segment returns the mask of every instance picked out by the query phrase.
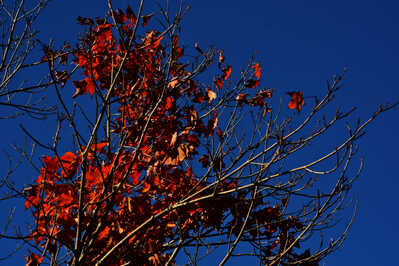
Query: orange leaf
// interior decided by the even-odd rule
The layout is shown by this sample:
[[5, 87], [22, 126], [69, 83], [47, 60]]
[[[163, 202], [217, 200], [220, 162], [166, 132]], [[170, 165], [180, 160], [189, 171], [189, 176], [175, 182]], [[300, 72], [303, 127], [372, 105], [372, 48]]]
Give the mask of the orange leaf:
[[110, 229], [107, 225], [104, 229], [104, 230], [101, 231], [98, 236], [98, 240], [100, 240], [104, 238], [108, 237]]
[[232, 67], [228, 65], [227, 66], [223, 71], [222, 77], [223, 77], [226, 81], [231, 74], [232, 68]]
[[55, 173], [60, 166], [59, 166], [57, 158], [52, 158], [49, 156], [43, 156], [42, 159], [44, 163], [46, 166], [46, 170], [51, 173]]
[[254, 70], [255, 68], [255, 76], [257, 79], [258, 80], [260, 79], [261, 73], [261, 68], [259, 64], [257, 63], [255, 63], [252, 67]]
[[[95, 154], [97, 153], [101, 153], [106, 154], [104, 150], [105, 146], [107, 146], [109, 143], [106, 141], [105, 141], [98, 143], [94, 143], [92, 144], [88, 154], [88, 159], [94, 159]], [[81, 148], [83, 150], [85, 150], [85, 146], [82, 145]]]
[[160, 44], [161, 40], [162, 40], [164, 35], [161, 35], [161, 36], [156, 39], [158, 40], [155, 40], [151, 46], [152, 49], [156, 49]]
[[181, 162], [188, 156], [188, 152], [187, 145], [183, 144], [178, 147], [178, 162]]
[[151, 187], [152, 186], [148, 183], [146, 181], [143, 185], [142, 193], [145, 193], [149, 191]]
[[217, 95], [215, 92], [208, 88], [206, 89], [209, 100], [207, 101], [209, 102], [214, 101], [212, 100], [216, 99]]
[[287, 95], [288, 93], [291, 97], [291, 99], [288, 105], [289, 108], [292, 109], [297, 109], [299, 113], [300, 112], [302, 107], [304, 104], [304, 100], [303, 95], [301, 91], [296, 91], [298, 92], [288, 92]]
[[219, 51], [219, 58], [218, 62], [219, 66], [220, 68], [220, 65], [224, 62], [224, 58], [225, 59], [223, 55], [223, 51]]
[[31, 256], [27, 257], [25, 255], [25, 260], [27, 261], [26, 266], [36, 266], [41, 264], [43, 259], [44, 258], [37, 254], [32, 253], [34, 252], [29, 251], [30, 255]]
[[175, 78], [169, 82], [169, 86], [172, 88], [174, 88], [179, 84], [179, 80], [176, 78]]
[[105, 141], [103, 142], [102, 142], [94, 144], [91, 145], [91, 151], [94, 152], [101, 152], [99, 153], [103, 152], [103, 151], [106, 145], [107, 147], [108, 143], [109, 142]]
[[176, 144], [177, 136], [177, 132], [175, 132], [172, 136], [170, 143], [170, 147], [172, 147]]
[[75, 175], [77, 171], [77, 167], [79, 166], [80, 160], [74, 153], [70, 152], [66, 152], [60, 159], [62, 163], [63, 170], [62, 173], [65, 179], [66, 178], [70, 178], [74, 175]]
[[246, 93], [239, 93], [235, 99], [239, 104], [242, 104], [244, 101], [244, 103], [248, 101], [247, 100], [246, 98], [248, 94]]

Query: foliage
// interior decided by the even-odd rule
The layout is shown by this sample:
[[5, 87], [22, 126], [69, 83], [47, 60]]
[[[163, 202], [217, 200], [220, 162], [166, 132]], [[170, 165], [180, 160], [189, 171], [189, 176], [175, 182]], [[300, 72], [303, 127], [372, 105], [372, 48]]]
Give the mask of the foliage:
[[[24, 239], [37, 250], [26, 257], [28, 266], [43, 263], [81, 265], [175, 265], [178, 254], [185, 253], [189, 264], [195, 265], [200, 258], [220, 246], [227, 247], [227, 252], [220, 260], [221, 266], [234, 256], [256, 256], [263, 265], [290, 264], [313, 265], [340, 246], [352, 221], [341, 235], [327, 244], [322, 240], [315, 251], [310, 238], [321, 232], [328, 235], [340, 212], [344, 209], [350, 186], [361, 171], [350, 174], [349, 164], [356, 151], [355, 141], [364, 133], [363, 129], [379, 114], [396, 105], [381, 106], [370, 119], [349, 128], [349, 135], [343, 142], [319, 157], [306, 163], [291, 161], [335, 124], [350, 115], [354, 109], [344, 112], [338, 110], [330, 120], [323, 117], [317, 122], [320, 112], [331, 102], [341, 87], [342, 73], [329, 81], [325, 97], [306, 97], [306, 105], [302, 90], [281, 94], [288, 105], [276, 106], [272, 101], [280, 91], [262, 87], [262, 71], [260, 63], [251, 60], [246, 69], [240, 73], [227, 63], [222, 51], [211, 48], [204, 51], [195, 43], [192, 57], [179, 42], [180, 22], [186, 11], [181, 6], [173, 18], [162, 7], [163, 23], [156, 29], [148, 29], [157, 16], [153, 13], [143, 15], [143, 0], [136, 15], [130, 6], [124, 10], [114, 9], [109, 1], [109, 15], [107, 19], [78, 18], [78, 22], [87, 28], [77, 47], [65, 46], [61, 49], [46, 47], [42, 62], [47, 63], [59, 104], [57, 115], [59, 124], [52, 145], [44, 145], [31, 135], [32, 140], [52, 154], [43, 156], [40, 174], [33, 184], [24, 189], [25, 208], [33, 214], [34, 226]], [[72, 97], [78, 101], [88, 97], [94, 103], [80, 108], [80, 115], [68, 106], [66, 85], [76, 69], [70, 70], [65, 65], [72, 53], [74, 62], [84, 78], [72, 81], [75, 91]], [[62, 153], [63, 125], [65, 121], [72, 128], [74, 145]], [[337, 174], [337, 180], [327, 189], [319, 184], [318, 176]], [[218, 73], [210, 82], [202, 74], [213, 69]], [[244, 253], [234, 252], [240, 244], [249, 251]], [[280, 119], [283, 112], [290, 112], [291, 117]], [[234, 74], [241, 74], [237, 82], [233, 80]], [[317, 170], [327, 164], [328, 170]]]

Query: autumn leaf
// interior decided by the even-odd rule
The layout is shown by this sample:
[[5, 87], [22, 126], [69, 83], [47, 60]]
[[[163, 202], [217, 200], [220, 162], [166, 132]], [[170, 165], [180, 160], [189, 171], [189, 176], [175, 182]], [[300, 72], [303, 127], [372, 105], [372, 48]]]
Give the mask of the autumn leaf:
[[154, 265], [156, 266], [161, 265], [161, 262], [160, 262], [158, 254], [154, 254], [154, 255], [149, 257], [149, 261]]
[[184, 54], [184, 49], [179, 47], [179, 45], [178, 36], [174, 35], [176, 36], [173, 36], [172, 43], [173, 54], [176, 58], [177, 59], [181, 58]]
[[25, 260], [27, 261], [26, 266], [37, 266], [41, 264], [43, 259], [43, 257], [41, 257], [41, 256], [30, 251], [29, 250], [30, 255], [29, 257], [25, 256]]
[[91, 145], [91, 151], [102, 153], [104, 152], [104, 148], [109, 145], [109, 142], [105, 141], [97, 143]]
[[94, 94], [95, 90], [95, 86], [91, 79], [88, 77], [87, 76], [84, 80], [78, 81], [73, 81], [73, 83], [76, 87], [76, 91], [72, 97], [75, 98], [80, 95], [84, 95], [85, 94], [90, 93], [91, 97]]
[[[109, 143], [106, 141], [102, 141], [104, 142], [94, 143], [92, 144], [90, 148], [90, 152], [93, 153], [103, 153], [105, 147], [108, 146]], [[85, 146], [82, 146], [82, 150], [85, 150]]]
[[142, 26], [144, 27], [146, 26], [148, 22], [154, 14], [155, 13], [150, 13], [152, 14], [142, 16]]
[[[82, 258], [80, 264], [87, 265], [103, 257], [105, 265], [120, 265], [132, 262], [136, 265], [163, 265], [175, 262], [165, 247], [170, 239], [175, 239], [177, 232], [184, 242], [191, 234], [208, 228], [213, 231], [236, 232], [248, 214], [250, 190], [236, 190], [233, 194], [229, 192], [248, 181], [241, 182], [240, 175], [231, 175], [213, 184], [230, 161], [229, 153], [240, 152], [242, 147], [238, 137], [235, 144], [214, 153], [215, 142], [229, 142], [231, 131], [225, 121], [219, 123], [218, 119], [225, 119], [227, 110], [246, 104], [245, 108], [239, 108], [243, 113], [252, 106], [259, 106], [259, 110], [269, 111], [268, 104], [273, 91], [265, 89], [252, 92], [242, 87], [223, 90], [224, 83], [232, 84], [232, 66], [227, 64], [222, 50], [217, 53], [217, 76], [202, 82], [194, 61], [203, 55], [205, 60], [212, 54], [212, 50], [202, 50], [196, 42], [194, 48], [199, 54], [192, 63], [190, 56], [181, 61], [184, 51], [179, 46], [178, 31], [159, 33], [160, 27], [145, 31], [139, 27], [136, 35], [133, 29], [134, 25], [146, 26], [154, 13], [137, 18], [129, 6], [125, 12], [120, 9], [111, 12], [112, 18], [92, 20], [81, 18], [80, 22], [90, 27], [72, 55], [83, 78], [72, 83], [76, 89], [73, 97], [89, 94], [97, 97], [90, 97], [105, 116], [99, 123], [99, 130], [91, 137], [95, 139], [107, 136], [108, 141], [94, 142], [89, 148], [81, 146], [80, 150], [87, 150], [87, 160], [83, 163], [81, 154], [68, 151], [63, 156], [43, 157], [43, 165], [38, 178], [24, 192], [25, 208], [31, 210], [36, 224], [30, 238], [40, 247], [47, 247], [46, 258], [51, 259], [50, 245], [67, 250], [70, 259], [77, 254]], [[244, 238], [252, 235], [256, 240], [270, 238], [270, 243], [278, 237], [280, 220], [275, 209], [266, 209], [261, 199], [254, 199], [254, 207], [248, 219], [247, 227], [256, 230], [246, 230]], [[88, 230], [86, 236], [90, 248], [84, 255], [75, 253], [76, 229], [79, 222], [83, 231]], [[237, 83], [248, 88], [259, 87], [261, 72], [260, 63], [252, 63], [249, 68], [253, 76]], [[63, 85], [69, 78], [70, 73], [60, 70], [56, 73], [56, 81]], [[229, 220], [228, 216], [236, 220], [235, 227], [228, 228]], [[120, 246], [109, 256], [108, 250], [119, 242]], [[31, 255], [29, 259], [33, 263], [42, 258]], [[90, 230], [98, 232], [95, 239], [91, 239]], [[294, 108], [303, 106], [303, 97]], [[52, 59], [57, 52], [52, 51], [48, 54]], [[126, 235], [136, 230], [135, 234], [127, 239]], [[162, 43], [164, 36], [168, 38], [169, 43]], [[208, 193], [214, 193], [214, 197], [206, 197]], [[200, 177], [207, 172], [206, 178]]]
[[161, 40], [163, 39], [164, 35], [159, 36], [152, 44], [151, 47], [152, 49], [156, 49], [160, 44]]
[[258, 80], [260, 79], [261, 73], [261, 68], [259, 64], [260, 63], [255, 63], [252, 67], [254, 70], [255, 68], [255, 76], [257, 79]]
[[36, 207], [40, 201], [41, 199], [40, 194], [41, 190], [39, 186], [37, 185], [31, 185], [33, 186], [24, 189], [24, 193], [28, 196], [24, 204], [25, 208], [25, 210], [29, 209], [32, 206]]
[[246, 96], [247, 98], [248, 93], [240, 93], [236, 96], [235, 100], [240, 104], [248, 102], [247, 101]]
[[208, 101], [209, 103], [213, 101], [215, 98], [216, 100], [217, 94], [215, 92], [208, 88], [206, 90], [208, 97]]
[[128, 19], [126, 15], [124, 13], [119, 7], [117, 10], [118, 11], [112, 11], [115, 18], [116, 23], [120, 24], [124, 24]]
[[163, 39], [164, 35], [157, 36], [158, 32], [153, 30], [153, 31], [148, 32], [145, 37], [143, 41], [144, 41], [144, 46], [141, 48], [157, 49], [160, 44], [161, 40]]
[[179, 84], [179, 80], [176, 78], [175, 78], [171, 80], [168, 85], [169, 87], [174, 88]]
[[64, 207], [71, 204], [73, 201], [74, 200], [73, 196], [68, 193], [63, 193], [58, 196], [59, 203], [59, 207]]
[[219, 56], [218, 63], [219, 69], [222, 63], [223, 63], [225, 59], [223, 55], [223, 51], [221, 51], [223, 50], [219, 51]]
[[76, 174], [78, 166], [79, 166], [80, 162], [79, 158], [74, 153], [70, 152], [66, 152], [61, 158], [60, 156], [60, 160], [62, 164], [62, 169], [63, 167], [62, 173], [64, 178], [70, 178], [74, 175]]
[[225, 80], [227, 80], [231, 74], [232, 68], [231, 66], [227, 65], [225, 69], [223, 71], [222, 78]]
[[216, 79], [215, 83], [217, 87], [219, 90], [223, 87], [224, 81], [222, 78], [217, 78], [219, 79]]
[[133, 11], [129, 5], [126, 10], [126, 15], [129, 20], [129, 23], [128, 27], [131, 28], [132, 28], [137, 19]]
[[172, 136], [170, 143], [170, 147], [173, 147], [176, 143], [177, 137], [178, 135], [176, 131]]
[[205, 155], [201, 156], [198, 160], [198, 162], [200, 162], [204, 168], [208, 166], [209, 166], [209, 157], [208, 155]]
[[46, 166], [46, 170], [51, 173], [55, 173], [60, 166], [59, 167], [58, 159], [56, 157], [52, 158], [49, 156], [43, 156], [42, 159], [43, 162]]
[[259, 80], [256, 80], [250, 79], [246, 82], [245, 86], [248, 88], [254, 88], [258, 86], [259, 86]]
[[143, 185], [142, 193], [145, 193], [149, 191], [151, 187], [152, 186], [148, 183], [146, 181]]
[[266, 89], [268, 90], [263, 90], [259, 91], [259, 95], [263, 96], [261, 97], [271, 98], [273, 94], [273, 90], [271, 89]]
[[303, 95], [301, 91], [296, 91], [298, 92], [288, 92], [287, 95], [288, 93], [291, 97], [291, 99], [288, 105], [289, 108], [292, 109], [297, 109], [299, 113], [301, 111], [302, 107], [304, 104], [304, 100]]
[[171, 110], [173, 107], [173, 100], [169, 95], [166, 99], [165, 108], [167, 110]]
[[98, 238], [98, 240], [100, 240], [108, 237], [110, 230], [110, 228], [111, 227], [107, 226], [99, 233]]

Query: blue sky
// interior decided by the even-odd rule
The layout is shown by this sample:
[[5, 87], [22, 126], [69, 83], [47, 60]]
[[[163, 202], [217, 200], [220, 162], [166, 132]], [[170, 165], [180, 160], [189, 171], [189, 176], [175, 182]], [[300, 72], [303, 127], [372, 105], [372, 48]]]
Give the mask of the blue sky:
[[[379, 103], [399, 101], [398, 80], [399, 75], [399, 19], [397, 12], [399, 5], [398, 1], [345, 1], [341, 0], [331, 1], [300, 0], [278, 1], [248, 0], [244, 1], [210, 0], [185, 1], [192, 6], [182, 23], [182, 42], [189, 46], [196, 42], [202, 47], [213, 45], [219, 48], [224, 48], [224, 54], [229, 63], [237, 70], [246, 65], [250, 56], [256, 52], [256, 60], [262, 64], [262, 79], [267, 87], [280, 88], [285, 91], [300, 89], [307, 95], [323, 95], [326, 81], [334, 74], [342, 71], [344, 67], [349, 68], [344, 81], [345, 87], [338, 95], [337, 102], [343, 107], [358, 107], [352, 121], [358, 117], [365, 119], [377, 108]], [[360, 146], [359, 155], [365, 158], [365, 168], [361, 176], [354, 184], [352, 194], [359, 202], [358, 214], [343, 248], [325, 259], [326, 265], [393, 265], [397, 262], [396, 249], [399, 232], [397, 228], [397, 189], [399, 185], [397, 169], [399, 144], [397, 139], [399, 107], [381, 116], [368, 127], [366, 135], [358, 142]], [[76, 23], [76, 16], [94, 17], [103, 16], [106, 9], [106, 1], [90, 0], [78, 0], [62, 1], [54, 0], [43, 12], [38, 26], [42, 40], [46, 43], [51, 36], [57, 44], [61, 45], [64, 40], [73, 41], [82, 28]], [[5, 148], [18, 134], [17, 122], [1, 122], [14, 129], [16, 134], [1, 134], [4, 141], [1, 148]], [[123, 9], [129, 4], [134, 8], [136, 1], [115, 1], [114, 5]], [[346, 131], [343, 123], [330, 141], [339, 140]], [[157, 10], [156, 1], [149, 1], [145, 4], [147, 10]], [[15, 259], [16, 266], [21, 263], [21, 258]], [[0, 245], [11, 245], [1, 240]], [[228, 265], [240, 265], [233, 261]], [[70, 93], [73, 94], [73, 89], [70, 85]]]

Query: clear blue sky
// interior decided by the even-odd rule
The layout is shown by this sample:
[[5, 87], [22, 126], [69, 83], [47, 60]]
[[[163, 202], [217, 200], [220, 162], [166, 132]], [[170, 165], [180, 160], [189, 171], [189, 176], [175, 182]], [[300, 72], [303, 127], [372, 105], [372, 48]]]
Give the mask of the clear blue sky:
[[[241, 1], [215, 0], [202, 0], [200, 1], [186, 1], [192, 7], [183, 21], [182, 34], [183, 41], [187, 46], [197, 42], [203, 47], [211, 45], [224, 49], [224, 53], [228, 61], [236, 70], [246, 65], [250, 56], [257, 51], [256, 59], [262, 64], [263, 74], [262, 79], [266, 86], [291, 90], [300, 89], [307, 95], [320, 95], [324, 93], [325, 81], [334, 74], [342, 71], [344, 67], [348, 68], [344, 89], [339, 93], [337, 101], [343, 107], [358, 106], [355, 116], [365, 119], [383, 102], [399, 101], [398, 83], [399, 71], [399, 17], [396, 13], [399, 9], [399, 2], [391, 0], [381, 1], [374, 0], [354, 1], [337, 0], [333, 1], [299, 0], [282, 1], [252, 0]], [[399, 176], [397, 171], [399, 143], [397, 138], [399, 130], [398, 118], [399, 108], [383, 115], [369, 126], [367, 133], [359, 142], [360, 148], [359, 154], [365, 158], [365, 169], [353, 188], [353, 196], [359, 200], [358, 214], [343, 248], [326, 259], [326, 265], [397, 265], [397, 245], [396, 241], [399, 237], [397, 208], [398, 198]], [[76, 16], [95, 17], [102, 17], [106, 9], [106, 1], [92, 0], [72, 0], [66, 1], [54, 0], [42, 14], [39, 28], [44, 42], [52, 37], [57, 45], [61, 45], [64, 40], [76, 40], [76, 34], [82, 29], [76, 22]], [[133, 7], [137, 6], [135, 1], [114, 1], [115, 7], [125, 8], [128, 3]], [[16, 134], [3, 134], [3, 148], [15, 138]], [[148, 0], [146, 4], [146, 10], [157, 10], [156, 2], [164, 2]], [[337, 131], [337, 139], [346, 133], [343, 123], [341, 129]], [[14, 258], [15, 266], [23, 263], [23, 258]], [[18, 131], [17, 123], [7, 122], [7, 126], [14, 126], [13, 130]], [[2, 248], [11, 244], [0, 239]], [[2, 156], [1, 163], [5, 165], [6, 161]], [[233, 261], [228, 265], [240, 265]], [[70, 90], [71, 96], [74, 89], [70, 86]]]

